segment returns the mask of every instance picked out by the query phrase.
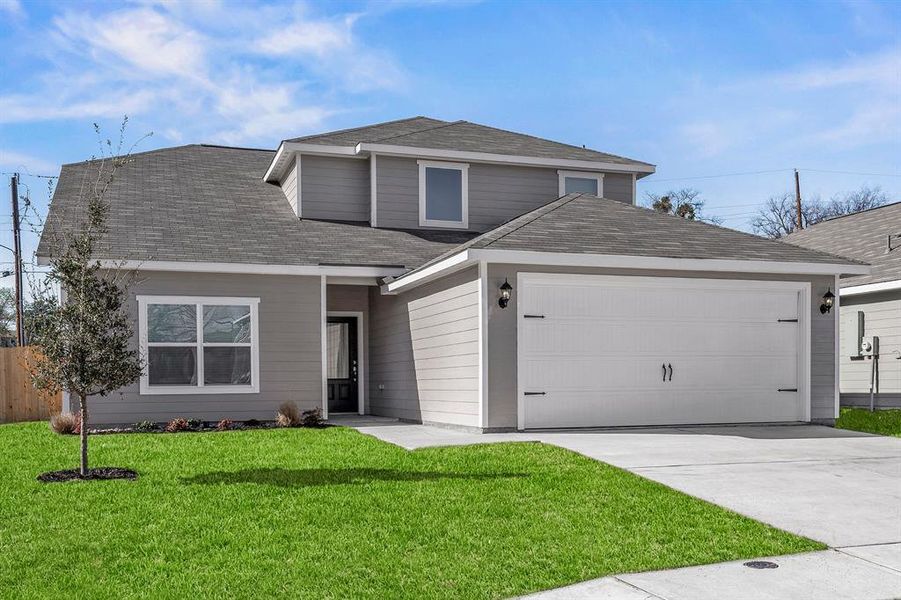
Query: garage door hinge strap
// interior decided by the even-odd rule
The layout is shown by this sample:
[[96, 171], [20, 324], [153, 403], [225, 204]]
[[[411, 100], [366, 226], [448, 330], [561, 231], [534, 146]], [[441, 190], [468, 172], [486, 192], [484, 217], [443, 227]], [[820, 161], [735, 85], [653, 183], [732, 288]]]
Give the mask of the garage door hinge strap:
[[780, 388], [776, 391], [781, 392], [796, 392], [799, 390], [796, 388]]
[[798, 319], [778, 319], [777, 322], [782, 323], [797, 323], [798, 321]]
[[538, 315], [527, 314], [523, 315], [523, 318], [530, 319], [543, 319], [546, 317], [543, 315]]
[[546, 395], [546, 392], [542, 391], [543, 392], [524, 392], [524, 395], [527, 396], [531, 396], [542, 395], [540, 396]]

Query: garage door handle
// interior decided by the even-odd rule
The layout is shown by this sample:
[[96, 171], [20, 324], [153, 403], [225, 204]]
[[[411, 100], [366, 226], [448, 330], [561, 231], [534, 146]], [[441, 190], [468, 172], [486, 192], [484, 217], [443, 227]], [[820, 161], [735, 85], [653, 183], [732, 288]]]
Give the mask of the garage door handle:
[[529, 391], [525, 392], [524, 393], [525, 396], [535, 396], [539, 395], [543, 396], [547, 394], [544, 391], [540, 392], [527, 392]]
[[664, 363], [662, 364], [663, 374], [663, 379], [664, 383], [666, 381], [667, 373], [666, 364]]
[[670, 364], [668, 364], [669, 374], [669, 381], [672, 381], [673, 369], [672, 365]]

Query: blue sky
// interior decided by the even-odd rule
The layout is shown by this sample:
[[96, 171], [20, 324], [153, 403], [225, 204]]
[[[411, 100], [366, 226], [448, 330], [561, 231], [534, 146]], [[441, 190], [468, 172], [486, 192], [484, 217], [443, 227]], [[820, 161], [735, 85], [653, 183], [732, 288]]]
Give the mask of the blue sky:
[[[752, 212], [771, 195], [792, 189], [792, 167], [802, 167], [802, 194], [828, 196], [865, 185], [881, 185], [895, 201], [901, 194], [901, 2], [456, 2], [452, 1], [346, 2], [56, 2], [0, 1], [0, 81], [0, 171], [54, 175], [62, 163], [86, 159], [96, 152], [93, 121], [113, 135], [123, 114], [130, 115], [129, 139], [153, 132], [138, 150], [199, 142], [274, 148], [282, 138], [421, 114], [447, 119], [467, 119], [656, 163], [658, 173], [639, 183], [639, 193], [688, 186], [700, 189], [711, 213], [723, 217], [727, 226], [746, 229]], [[47, 212], [45, 180], [24, 175], [39, 214]], [[8, 202], [0, 213], [0, 244], [10, 245]], [[0, 247], [0, 269], [10, 260]], [[29, 234], [25, 250], [33, 250], [36, 240]]]

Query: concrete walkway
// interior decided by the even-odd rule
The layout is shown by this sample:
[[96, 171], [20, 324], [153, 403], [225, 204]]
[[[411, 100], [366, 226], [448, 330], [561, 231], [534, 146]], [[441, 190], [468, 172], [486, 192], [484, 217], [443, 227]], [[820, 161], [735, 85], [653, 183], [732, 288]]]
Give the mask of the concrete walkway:
[[470, 433], [373, 417], [349, 417], [333, 421], [408, 449], [427, 447], [515, 441], [537, 441], [556, 445], [625, 469], [788, 531], [826, 543], [832, 550], [772, 559], [779, 569], [753, 570], [739, 562], [610, 577], [539, 594], [540, 598], [662, 598], [673, 600], [680, 598], [851, 598], [855, 600], [901, 598], [901, 440], [810, 425], [664, 428], [488, 434]]

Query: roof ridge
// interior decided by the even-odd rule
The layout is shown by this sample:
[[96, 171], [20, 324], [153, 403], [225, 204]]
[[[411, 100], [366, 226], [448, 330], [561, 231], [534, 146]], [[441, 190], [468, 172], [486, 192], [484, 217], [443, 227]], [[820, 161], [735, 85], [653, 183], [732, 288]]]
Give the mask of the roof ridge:
[[826, 223], [838, 220], [847, 217], [851, 217], [862, 214], [881, 209], [901, 205], [901, 201], [896, 201], [888, 203], [882, 205], [868, 208], [851, 213], [833, 216], [808, 226], [807, 228], [800, 230], [793, 231], [792, 234], [812, 228], [822, 223]]
[[295, 141], [306, 140], [325, 136], [352, 132], [379, 126], [394, 124], [408, 121], [412, 121], [416, 119], [429, 119], [438, 121], [442, 120], [422, 115], [418, 115], [409, 117], [354, 127], [312, 134], [288, 139]]
[[380, 138], [375, 141], [379, 142], [417, 134], [424, 132], [446, 127], [452, 126], [460, 123], [467, 122], [462, 120], [459, 120], [451, 122], [444, 122], [440, 125], [431, 126], [417, 131], [404, 133]]
[[544, 142], [548, 142], [575, 149], [585, 150], [628, 161], [630, 162], [654, 166], [652, 163], [648, 163], [620, 155], [605, 152], [584, 146], [580, 146], [566, 143], [530, 134], [501, 128], [469, 121], [461, 121], [463, 122], [492, 130], [526, 137]]
[[62, 163], [60, 167], [77, 165], [102, 161], [120, 158], [129, 158], [169, 151], [191, 148], [214, 148], [234, 150], [248, 151], [267, 152], [274, 153], [274, 150], [262, 148], [252, 148], [201, 143], [192, 143], [175, 146], [171, 146], [124, 154], [97, 157], [66, 163]]

